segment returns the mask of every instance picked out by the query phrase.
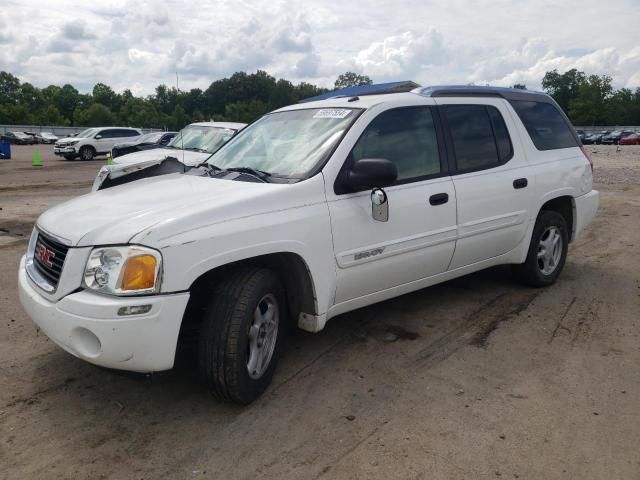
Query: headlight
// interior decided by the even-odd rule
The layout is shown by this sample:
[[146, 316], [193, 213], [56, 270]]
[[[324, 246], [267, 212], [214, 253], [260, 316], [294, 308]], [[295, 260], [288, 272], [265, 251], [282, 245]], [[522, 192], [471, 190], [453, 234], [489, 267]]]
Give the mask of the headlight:
[[71, 141], [67, 143], [66, 142], [66, 146], [71, 146], [75, 145], [80, 141], [78, 140], [74, 140], [76, 141]]
[[132, 295], [157, 292], [159, 288], [161, 272], [161, 254], [157, 251], [149, 248], [138, 246], [115, 246], [96, 248], [91, 252], [85, 270], [83, 283], [85, 287], [99, 292], [118, 295]]

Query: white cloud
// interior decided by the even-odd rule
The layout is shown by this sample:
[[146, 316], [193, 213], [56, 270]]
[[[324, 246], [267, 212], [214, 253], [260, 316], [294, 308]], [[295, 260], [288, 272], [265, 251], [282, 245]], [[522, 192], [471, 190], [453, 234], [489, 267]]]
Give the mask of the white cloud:
[[0, 11], [0, 70], [7, 70], [39, 86], [70, 83], [87, 92], [95, 83], [104, 82], [119, 90], [129, 88], [138, 94], [150, 94], [158, 83], [174, 84], [177, 70], [181, 88], [206, 88], [214, 80], [241, 70], [265, 69], [274, 76], [331, 86], [338, 75], [349, 69], [371, 76], [375, 82], [408, 78], [424, 84], [467, 83], [510, 85], [519, 81], [538, 89], [544, 72], [556, 68], [561, 71], [576, 67], [588, 73], [613, 75], [615, 86], [640, 87], [640, 50], [638, 46], [637, 21], [628, 13], [638, 8], [638, 0], [622, 0], [621, 6], [603, 11], [599, 0], [584, 0], [579, 3], [548, 0], [526, 3], [509, 0], [451, 0], [444, 2], [370, 0], [352, 4], [336, 0], [220, 0], [216, 2], [153, 0], [66, 1], [63, 9], [57, 3], [40, 0], [5, 0], [5, 8]]

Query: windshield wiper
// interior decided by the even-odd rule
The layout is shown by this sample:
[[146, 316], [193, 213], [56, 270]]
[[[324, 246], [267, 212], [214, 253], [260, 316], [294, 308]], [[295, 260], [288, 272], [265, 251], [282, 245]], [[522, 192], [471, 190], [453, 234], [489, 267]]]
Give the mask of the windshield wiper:
[[211, 153], [205, 149], [194, 147], [185, 148], [185, 150], [187, 150], [199, 152], [206, 153]]
[[225, 171], [242, 173], [247, 174], [259, 179], [265, 183], [270, 183], [269, 177], [273, 176], [271, 173], [249, 167], [233, 167], [231, 168], [225, 169]]

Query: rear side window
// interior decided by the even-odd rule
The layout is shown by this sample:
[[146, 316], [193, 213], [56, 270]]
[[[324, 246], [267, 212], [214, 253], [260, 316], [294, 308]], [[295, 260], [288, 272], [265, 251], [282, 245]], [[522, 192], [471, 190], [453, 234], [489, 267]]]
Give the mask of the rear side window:
[[508, 161], [513, 155], [512, 144], [504, 121], [500, 113], [495, 107], [480, 105], [446, 105], [444, 111], [453, 145], [457, 169], [458, 173], [496, 167]]
[[548, 150], [575, 147], [578, 146], [577, 142], [570, 127], [562, 115], [554, 105], [550, 103], [530, 101], [510, 101], [524, 125], [535, 146], [539, 150]]
[[118, 129], [114, 130], [111, 130], [114, 132], [112, 138], [121, 138], [128, 137], [139, 136], [139, 133], [133, 130], [125, 129]]
[[386, 111], [377, 116], [368, 126], [352, 150], [352, 161], [364, 158], [383, 158], [394, 162], [399, 173], [397, 179], [400, 183], [441, 173], [441, 166], [438, 145], [433, 118], [430, 107], [404, 107]]

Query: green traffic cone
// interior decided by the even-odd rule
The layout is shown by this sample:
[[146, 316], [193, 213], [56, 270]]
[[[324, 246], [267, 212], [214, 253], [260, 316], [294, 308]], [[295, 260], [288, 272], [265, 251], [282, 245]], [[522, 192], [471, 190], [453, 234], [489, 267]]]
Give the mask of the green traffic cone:
[[33, 167], [41, 167], [41, 161], [39, 151], [40, 150], [34, 150], [32, 164]]

